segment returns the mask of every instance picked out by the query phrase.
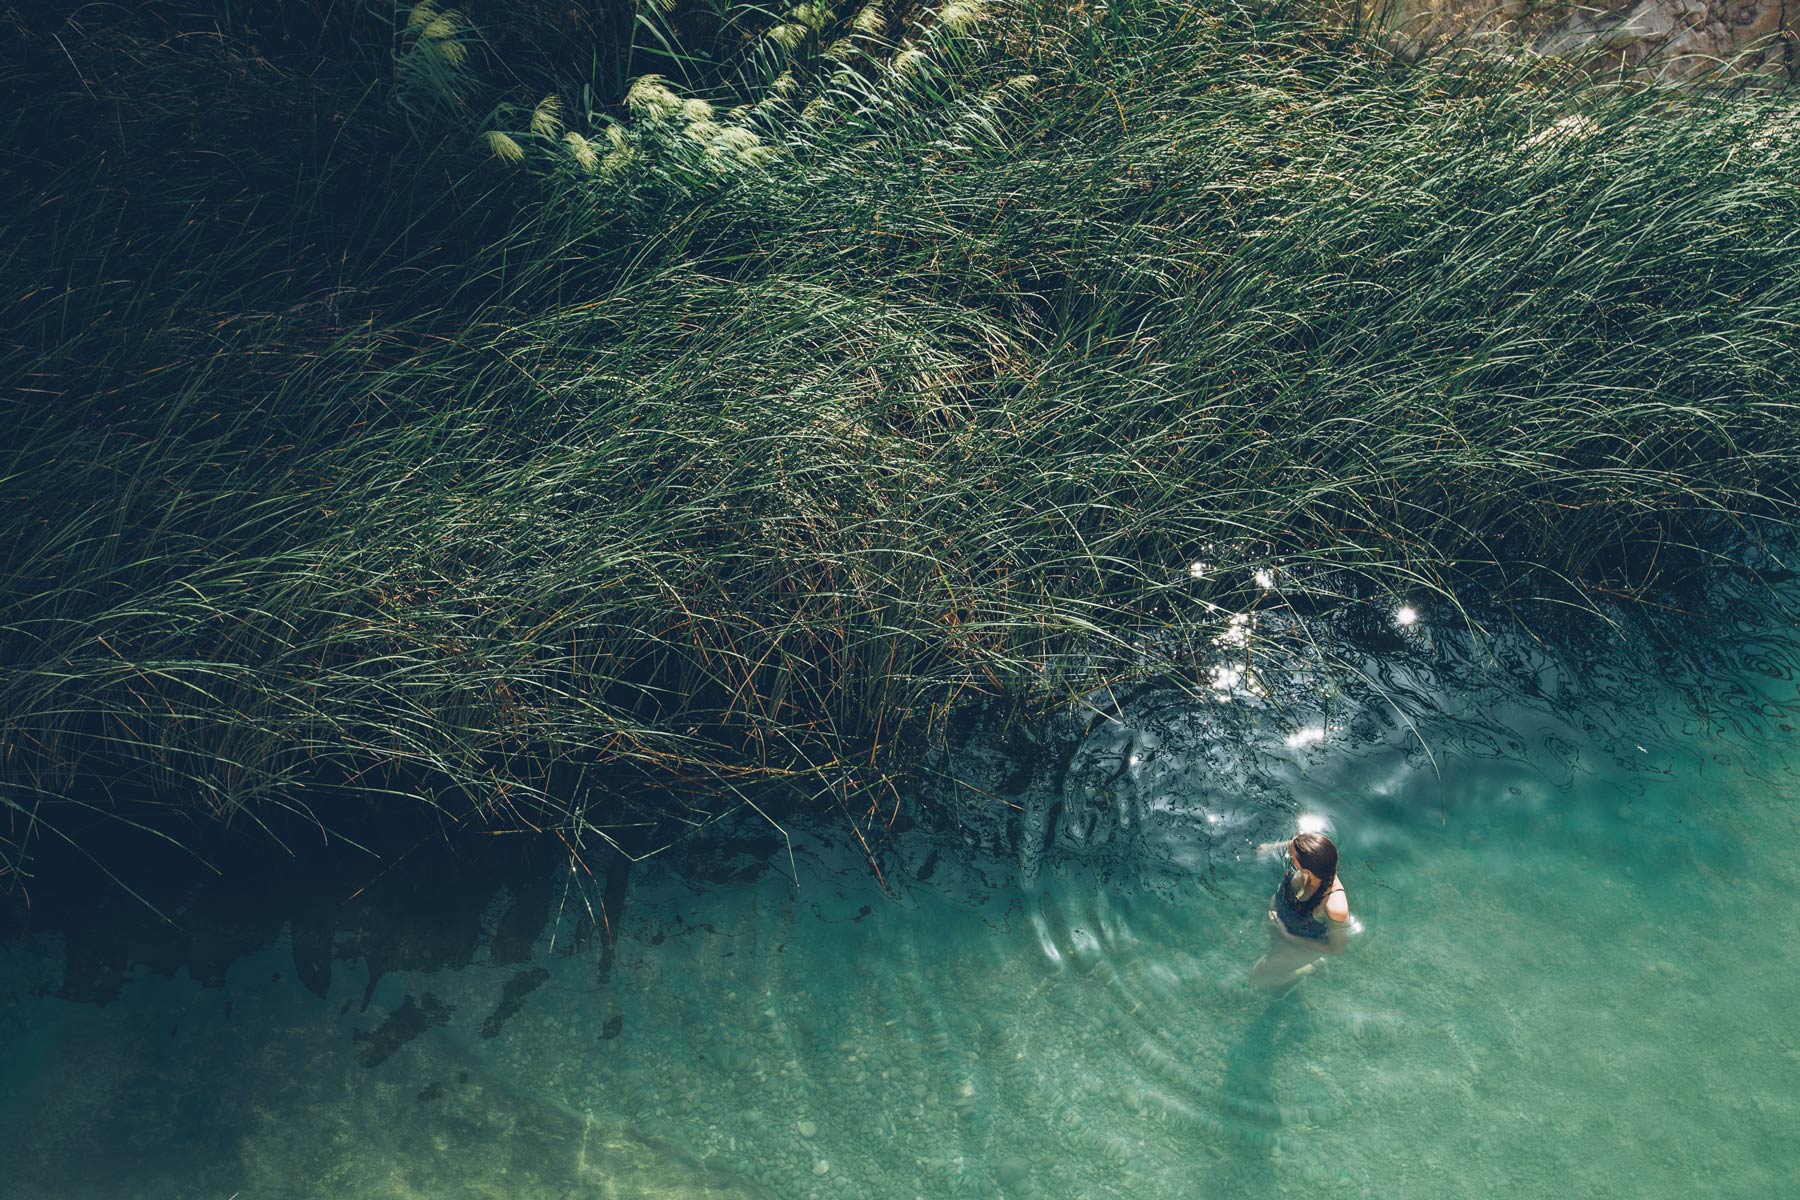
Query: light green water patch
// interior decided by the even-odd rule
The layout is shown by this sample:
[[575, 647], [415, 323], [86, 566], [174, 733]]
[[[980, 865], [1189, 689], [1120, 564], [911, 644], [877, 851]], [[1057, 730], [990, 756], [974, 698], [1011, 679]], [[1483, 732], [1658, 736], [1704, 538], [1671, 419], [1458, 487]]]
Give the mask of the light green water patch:
[[1247, 988], [1246, 971], [1265, 946], [1260, 919], [1275, 874], [1246, 860], [1229, 908], [1198, 888], [1173, 900], [1132, 899], [1050, 881], [995, 923], [925, 897], [910, 908], [878, 905], [865, 921], [824, 917], [767, 892], [657, 898], [692, 934], [625, 954], [624, 1035], [616, 1052], [570, 1054], [585, 1019], [580, 989], [558, 991], [495, 1059], [498, 1068], [571, 1106], [679, 1136], [786, 1195], [1242, 1196], [1300, 1194], [1330, 1183], [1367, 1196], [1689, 1195], [1699, 1174], [1720, 1194], [1768, 1195], [1796, 1159], [1795, 1037], [1775, 1027], [1800, 958], [1783, 932], [1799, 880], [1794, 780], [1756, 780], [1713, 760], [1705, 739], [1638, 752], [1661, 767], [1625, 770], [1571, 737], [1568, 727], [1521, 710], [1491, 717], [1539, 749], [1522, 762], [1451, 755], [1441, 760], [1452, 803], [1440, 818], [1436, 781], [1392, 752], [1318, 753], [1293, 781], [1302, 808], [1331, 816], [1347, 851], [1344, 872], [1364, 928], [1350, 953], [1279, 999]]
[[[1431, 760], [1402, 721], [1344, 713], [1311, 736], [1270, 708], [1257, 747], [1290, 805], [1203, 847], [1208, 874], [1154, 890], [1097, 883], [1094, 864], [1054, 862], [977, 906], [928, 881], [886, 896], [853, 853], [800, 838], [798, 891], [779, 869], [731, 886], [701, 886], [651, 863], [635, 871], [609, 969], [572, 941], [568, 907], [530, 963], [384, 976], [364, 1011], [365, 978], [343, 963], [323, 1001], [286, 980], [278, 951], [236, 964], [224, 990], [145, 978], [108, 1009], [70, 1007], [14, 982], [53, 970], [54, 953], [14, 960], [4, 1036], [15, 1061], [4, 1122], [24, 1151], [0, 1194], [110, 1196], [862, 1197], [1397, 1197], [1782, 1195], [1800, 1153], [1800, 1044], [1786, 1008], [1800, 965], [1792, 913], [1800, 887], [1800, 739], [1766, 705], [1791, 701], [1791, 683], [1751, 667], [1732, 710], [1700, 716], [1671, 694], [1620, 684], [1578, 701], [1546, 676], [1543, 701], [1508, 690], [1452, 694], [1421, 676], [1385, 677], [1386, 691], [1455, 708], [1420, 726]], [[1253, 853], [1257, 835], [1289, 832], [1298, 813], [1329, 820], [1360, 927], [1347, 954], [1279, 996], [1249, 988], [1278, 871]], [[1199, 764], [1219, 750], [1158, 742], [1157, 804], [1172, 828], [1218, 806]]]

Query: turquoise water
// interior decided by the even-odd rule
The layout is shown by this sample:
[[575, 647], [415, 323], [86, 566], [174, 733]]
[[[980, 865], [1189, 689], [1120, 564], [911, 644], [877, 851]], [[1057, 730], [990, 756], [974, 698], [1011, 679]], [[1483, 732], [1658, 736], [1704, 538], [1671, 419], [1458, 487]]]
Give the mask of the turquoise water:
[[[576, 918], [601, 899], [597, 881], [561, 878], [529, 959], [495, 963], [484, 938], [465, 967], [369, 975], [346, 937], [324, 997], [298, 985], [292, 949], [280, 941], [232, 963], [222, 988], [143, 972], [103, 1008], [56, 999], [63, 951], [44, 937], [0, 946], [0, 1121], [9, 1149], [0, 1195], [26, 1197], [894, 1197], [1203, 1197], [1782, 1196], [1800, 1164], [1800, 1039], [1788, 1006], [1800, 971], [1794, 912], [1800, 889], [1800, 781], [1790, 649], [1750, 646], [1710, 680], [1708, 709], [1626, 675], [1486, 672], [1477, 656], [1379, 673], [1384, 699], [1281, 705], [1240, 690], [1204, 702], [1141, 700], [1092, 733], [1069, 772], [1057, 852], [909, 835], [884, 857], [888, 895], [853, 848], [795, 834], [793, 885], [785, 846], [722, 886], [653, 859], [633, 870], [609, 957]], [[1253, 845], [1289, 834], [1300, 816], [1329, 821], [1360, 928], [1346, 954], [1281, 996], [1248, 988], [1277, 871]], [[518, 898], [503, 889], [490, 898], [487, 933], [505, 924]], [[1048, 795], [1025, 796], [1022, 827], [1043, 830]]]

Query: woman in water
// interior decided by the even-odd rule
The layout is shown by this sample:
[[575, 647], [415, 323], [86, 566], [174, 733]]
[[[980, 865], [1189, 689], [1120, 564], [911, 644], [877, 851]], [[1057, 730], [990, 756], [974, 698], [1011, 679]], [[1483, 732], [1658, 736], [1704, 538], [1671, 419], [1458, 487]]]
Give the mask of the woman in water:
[[1321, 956], [1343, 953], [1349, 932], [1350, 912], [1345, 891], [1337, 876], [1338, 850], [1328, 838], [1316, 833], [1302, 833], [1288, 841], [1260, 846], [1258, 852], [1281, 851], [1288, 861], [1288, 869], [1274, 895], [1269, 913], [1271, 948], [1251, 969], [1250, 981], [1254, 986], [1269, 987], [1290, 983], [1313, 970]]

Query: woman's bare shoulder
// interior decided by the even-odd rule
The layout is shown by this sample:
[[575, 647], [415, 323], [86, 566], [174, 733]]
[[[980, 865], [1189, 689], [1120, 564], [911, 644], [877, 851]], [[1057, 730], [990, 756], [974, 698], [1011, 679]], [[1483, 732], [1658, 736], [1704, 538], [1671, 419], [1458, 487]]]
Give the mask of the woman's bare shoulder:
[[1326, 909], [1328, 917], [1341, 922], [1349, 921], [1350, 911], [1346, 892], [1340, 885], [1333, 889], [1326, 899]]

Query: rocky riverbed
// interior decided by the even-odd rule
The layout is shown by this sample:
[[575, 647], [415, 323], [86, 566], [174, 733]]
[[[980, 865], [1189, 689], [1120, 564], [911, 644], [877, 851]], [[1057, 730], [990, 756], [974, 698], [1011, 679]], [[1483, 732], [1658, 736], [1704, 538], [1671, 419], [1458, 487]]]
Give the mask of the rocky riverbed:
[[1663, 79], [1687, 79], [1722, 64], [1778, 82], [1789, 82], [1800, 69], [1800, 0], [1594, 0], [1584, 3], [1549, 4], [1531, 0], [1476, 0], [1399, 0], [1386, 10], [1388, 24], [1408, 46], [1425, 50], [1462, 37], [1495, 37], [1513, 40], [1535, 53], [1579, 58], [1602, 70], [1643, 65]]

